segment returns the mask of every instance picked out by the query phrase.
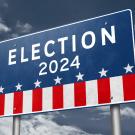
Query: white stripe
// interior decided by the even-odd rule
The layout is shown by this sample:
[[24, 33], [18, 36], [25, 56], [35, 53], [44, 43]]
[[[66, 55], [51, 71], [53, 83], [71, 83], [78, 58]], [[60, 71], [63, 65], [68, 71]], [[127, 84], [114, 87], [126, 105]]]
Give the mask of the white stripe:
[[87, 105], [93, 106], [91, 105], [97, 105], [98, 103], [98, 91], [97, 84], [97, 80], [93, 80], [91, 81], [87, 81], [86, 84], [86, 101]]
[[64, 108], [69, 108], [74, 107], [74, 84], [66, 84], [68, 85], [64, 85], [63, 88], [63, 94], [64, 98], [63, 96], [64, 100], [63, 98], [64, 102], [63, 100], [64, 104]]
[[8, 93], [10, 94], [5, 94], [5, 108], [4, 112], [5, 110], [5, 115], [12, 115], [13, 113], [13, 100], [14, 94], [12, 93]]
[[111, 97], [111, 101], [112, 103], [116, 103], [119, 102], [124, 101], [123, 91], [123, 87], [122, 76], [117, 76], [119, 77], [114, 77], [110, 78], [110, 85]]
[[23, 113], [28, 113], [32, 112], [32, 90], [26, 90], [28, 91], [23, 91]]
[[52, 100], [53, 102], [52, 97], [52, 87], [46, 87], [48, 88], [43, 88], [43, 100], [42, 98], [43, 102], [42, 100], [43, 106], [42, 104], [43, 111], [51, 111], [52, 109]]

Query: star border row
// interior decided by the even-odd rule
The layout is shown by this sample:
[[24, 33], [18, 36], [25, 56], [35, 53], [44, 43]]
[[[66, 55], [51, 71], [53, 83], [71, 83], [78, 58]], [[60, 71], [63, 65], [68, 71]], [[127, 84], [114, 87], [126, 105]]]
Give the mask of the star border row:
[[[105, 77], [107, 77], [107, 72], [110, 70], [105, 70], [103, 67], [102, 70], [98, 72], [100, 74], [100, 78]], [[126, 74], [130, 72], [130, 73], [134, 72], [131, 70], [135, 67], [133, 65], [132, 67], [129, 63], [126, 67], [123, 68], [126, 70]], [[83, 74], [79, 72], [77, 76], [76, 74], [77, 82], [79, 81], [83, 81], [84, 74]], [[61, 84], [61, 80], [64, 78], [60, 78], [58, 75], [56, 79], [54, 79], [55, 83], [55, 85], [60, 84]], [[37, 80], [38, 81], [34, 82], [35, 86], [35, 88], [40, 88], [40, 84], [43, 83], [37, 79]], [[24, 86], [19, 83], [14, 87], [16, 87], [16, 91], [21, 91], [22, 90], [21, 87]], [[0, 88], [0, 93], [3, 93], [4, 89], [1, 85]]]

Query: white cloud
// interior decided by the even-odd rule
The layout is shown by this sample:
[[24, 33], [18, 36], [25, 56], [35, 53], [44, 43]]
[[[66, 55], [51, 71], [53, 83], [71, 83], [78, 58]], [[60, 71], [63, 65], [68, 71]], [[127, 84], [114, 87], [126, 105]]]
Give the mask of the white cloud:
[[8, 27], [5, 23], [5, 22], [1, 16], [0, 19], [0, 33], [6, 33], [11, 31], [11, 28]]
[[0, 135], [12, 135], [12, 117], [3, 117], [5, 118], [0, 118]]
[[7, 0], [0, 0], [0, 8], [8, 8], [9, 6]]
[[22, 124], [21, 131], [22, 135], [41, 135], [45, 134], [46, 135], [102, 135], [100, 134], [91, 134], [87, 133], [84, 131], [76, 127], [64, 125], [60, 125], [53, 121], [53, 118], [54, 120], [56, 114], [54, 115], [52, 114], [54, 113], [47, 115], [35, 115], [28, 120], [29, 119], [24, 119], [22, 120]]
[[4, 8], [8, 8], [9, 7], [8, 3], [4, 2], [3, 5]]
[[[44, 114], [30, 115], [26, 115], [22, 117], [21, 124], [21, 135], [54, 135], [103, 135], [101, 134], [93, 134], [87, 133], [84, 131], [76, 127], [72, 126], [65, 125], [61, 125], [55, 122], [54, 121], [55, 118], [60, 116], [61, 114], [58, 112], [51, 112], [53, 113]], [[12, 117], [9, 117], [5, 118], [0, 118], [0, 135], [11, 135], [12, 133]]]
[[21, 36], [19, 35], [27, 34], [31, 32], [33, 27], [32, 26], [31, 24], [27, 23], [22, 23], [22, 22], [18, 20], [16, 23], [16, 25], [14, 27], [10, 36], [11, 38], [15, 38]]
[[31, 32], [32, 28], [32, 25], [28, 23], [23, 23], [18, 20], [16, 24], [16, 29], [17, 33], [21, 34], [25, 34]]
[[124, 117], [131, 118], [135, 118], [135, 110], [133, 108], [129, 107], [124, 107], [126, 108], [121, 109], [121, 115]]
[[[133, 108], [129, 107], [125, 107], [121, 109], [120, 108], [120, 113], [122, 117], [129, 118], [135, 118], [135, 110]], [[101, 106], [103, 107], [98, 107], [97, 110], [102, 111], [98, 114], [105, 116], [107, 116], [111, 114], [110, 111], [109, 106]]]
[[12, 35], [11, 33], [11, 38], [15, 38], [19, 36], [19, 34], [17, 33], [13, 33]]
[[[99, 119], [100, 120], [109, 116], [110, 114], [110, 106], [99, 106], [101, 107], [97, 107], [96, 110], [98, 110], [98, 113], [100, 117], [98, 117]], [[101, 115], [103, 116], [100, 116]]]
[[8, 26], [3, 23], [0, 23], [0, 30], [1, 34], [3, 32], [7, 33], [5, 32], [10, 32], [11, 30]]

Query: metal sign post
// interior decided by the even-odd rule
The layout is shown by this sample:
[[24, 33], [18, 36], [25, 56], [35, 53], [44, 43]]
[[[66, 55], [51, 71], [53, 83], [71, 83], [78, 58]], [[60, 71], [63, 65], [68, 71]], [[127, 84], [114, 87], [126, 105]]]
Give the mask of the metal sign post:
[[12, 135], [20, 135], [20, 128], [21, 116], [13, 116], [13, 126]]
[[111, 105], [110, 108], [111, 113], [112, 127], [112, 135], [121, 135], [121, 127], [120, 114], [120, 105], [118, 104], [113, 104], [115, 105]]

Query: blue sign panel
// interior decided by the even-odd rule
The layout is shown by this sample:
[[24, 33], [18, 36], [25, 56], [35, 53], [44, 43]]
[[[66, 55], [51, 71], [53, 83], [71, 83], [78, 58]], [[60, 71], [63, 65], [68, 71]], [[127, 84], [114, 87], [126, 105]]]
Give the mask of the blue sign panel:
[[52, 86], [72, 83], [82, 81], [93, 80], [106, 77], [110, 77], [122, 75], [126, 73], [134, 73], [134, 51], [132, 15], [130, 9], [106, 15], [78, 22], [55, 28], [39, 32], [13, 39], [1, 42], [0, 45], [0, 82], [1, 90], [4, 89], [4, 93], [11, 93], [17, 90], [30, 90], [36, 87], [47, 87]]

